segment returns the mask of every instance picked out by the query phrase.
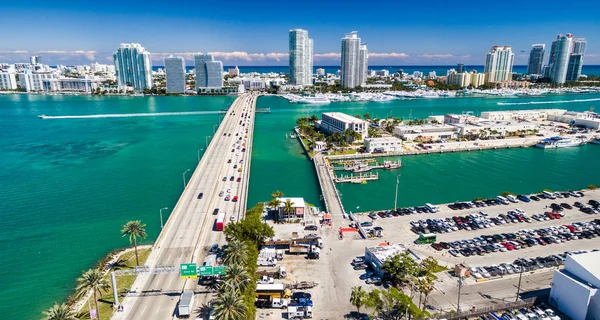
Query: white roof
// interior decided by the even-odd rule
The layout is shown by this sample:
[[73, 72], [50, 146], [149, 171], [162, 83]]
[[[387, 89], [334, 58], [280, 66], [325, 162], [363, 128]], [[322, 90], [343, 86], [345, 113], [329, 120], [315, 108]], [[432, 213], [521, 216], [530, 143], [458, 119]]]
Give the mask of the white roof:
[[366, 138], [365, 141], [374, 142], [397, 142], [402, 141], [401, 139], [394, 137], [377, 137], [373, 138]]
[[353, 116], [348, 115], [344, 113], [338, 112], [325, 112], [327, 113], [322, 113], [322, 114], [346, 123], [365, 123], [368, 121], [360, 119]]
[[[589, 274], [597, 279], [600, 279], [600, 263], [598, 263], [600, 260], [600, 250], [595, 252], [591, 252], [580, 254], [574, 254], [568, 256], [573, 262], [577, 264], [582, 268], [586, 270]], [[566, 270], [571, 271], [569, 267], [566, 263]], [[581, 277], [584, 275], [576, 275]]]
[[276, 284], [257, 284], [256, 291], [283, 291], [284, 289], [284, 284], [282, 283], [278, 283]]
[[369, 251], [382, 263], [388, 258], [394, 256], [403, 252], [406, 251], [406, 247], [400, 244], [392, 244], [394, 245], [385, 246], [381, 246], [369, 248], [365, 249]]
[[303, 198], [296, 197], [298, 198], [278, 198], [278, 199], [281, 203], [280, 202], [280, 207], [284, 207], [287, 200], [291, 200], [290, 201], [295, 208], [301, 207], [303, 208], [305, 207], [305, 203]]

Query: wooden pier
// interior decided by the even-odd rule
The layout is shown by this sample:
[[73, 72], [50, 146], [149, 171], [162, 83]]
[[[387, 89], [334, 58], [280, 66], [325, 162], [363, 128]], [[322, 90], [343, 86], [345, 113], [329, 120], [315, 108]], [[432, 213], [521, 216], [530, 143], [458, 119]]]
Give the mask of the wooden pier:
[[[357, 168], [359, 164], [365, 164], [366, 166], [367, 171], [373, 170], [376, 169], [385, 169], [385, 163], [381, 163], [375, 162], [375, 164], [369, 165], [368, 164], [368, 163], [363, 160], [357, 160], [356, 162], [352, 163], [345, 163], [344, 167], [337, 167], [332, 165], [332, 169], [335, 171], [352, 171], [356, 168]], [[391, 162], [391, 164], [396, 165], [396, 164], [401, 166], [402, 165], [401, 160], [398, 160], [394, 162]], [[394, 168], [390, 170], [397, 169], [398, 168]], [[351, 165], [354, 164], [356, 165]]]
[[371, 180], [379, 180], [378, 173], [372, 174], [374, 173], [369, 173], [367, 174], [362, 174], [346, 176], [343, 175], [338, 177], [336, 176], [333, 180], [337, 183], [344, 183], [348, 182], [353, 183], [366, 183], [366, 181]]

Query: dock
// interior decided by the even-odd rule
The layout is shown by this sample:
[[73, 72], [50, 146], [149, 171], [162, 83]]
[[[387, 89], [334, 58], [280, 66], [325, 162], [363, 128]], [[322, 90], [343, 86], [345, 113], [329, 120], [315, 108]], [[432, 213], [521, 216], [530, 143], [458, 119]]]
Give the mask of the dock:
[[344, 175], [338, 177], [336, 176], [333, 180], [337, 183], [344, 183], [348, 182], [353, 183], [366, 183], [366, 181], [371, 180], [378, 180], [379, 178], [378, 173], [372, 174], [374, 173], [367, 173], [369, 174], [365, 174], [353, 175], [354, 174], [344, 176]]
[[[362, 160], [360, 161], [352, 161], [349, 163], [345, 163], [344, 167], [340, 167], [332, 166], [333, 170], [336, 171], [348, 171], [352, 172], [354, 169], [358, 168], [359, 165], [363, 164], [366, 171], [363, 172], [378, 169], [386, 169], [386, 164], [384, 163], [379, 163], [375, 161], [375, 164], [369, 165], [367, 161]], [[401, 162], [402, 161], [398, 160], [394, 162], [390, 162], [390, 164], [396, 165], [400, 166], [398, 168], [402, 167], [401, 166]], [[396, 168], [391, 168], [393, 169], [389, 169], [389, 170], [398, 169]]]

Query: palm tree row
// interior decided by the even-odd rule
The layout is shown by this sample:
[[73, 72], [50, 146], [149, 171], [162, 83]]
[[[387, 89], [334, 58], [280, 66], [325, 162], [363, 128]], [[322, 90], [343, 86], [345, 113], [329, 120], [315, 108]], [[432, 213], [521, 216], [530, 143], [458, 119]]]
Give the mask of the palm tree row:
[[[220, 320], [241, 320], [246, 319], [247, 313], [247, 307], [243, 298], [242, 294], [253, 279], [244, 266], [248, 261], [249, 256], [247, 244], [241, 241], [235, 240], [229, 242], [224, 252], [223, 262], [227, 267], [222, 279], [217, 287], [218, 291], [217, 297], [214, 301], [213, 308], [215, 319]], [[273, 197], [283, 194], [278, 191], [273, 194]]]

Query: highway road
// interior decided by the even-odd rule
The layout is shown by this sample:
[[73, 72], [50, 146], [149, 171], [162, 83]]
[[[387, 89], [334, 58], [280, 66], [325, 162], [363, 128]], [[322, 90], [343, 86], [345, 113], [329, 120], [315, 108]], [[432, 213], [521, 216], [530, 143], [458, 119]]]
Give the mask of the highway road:
[[[257, 96], [252, 94], [242, 94], [236, 99], [227, 112], [190, 180], [157, 240], [146, 264], [152, 268], [156, 266], [169, 265], [176, 266], [178, 270], [180, 264], [194, 262], [201, 265], [210, 246], [214, 243], [225, 244], [223, 233], [215, 230], [216, 215], [212, 213], [217, 208], [226, 214], [226, 221], [242, 219], [245, 211], [250, 165], [251, 147]], [[139, 274], [131, 289], [137, 293], [122, 300], [125, 312], [116, 312], [112, 319], [171, 319], [176, 315], [175, 310], [182, 289], [204, 292], [204, 287], [199, 286], [197, 279], [182, 280], [178, 273], [157, 273]], [[211, 298], [209, 293], [198, 293], [196, 299], [196, 311], [204, 303], [208, 303]], [[236, 202], [232, 201], [235, 195], [241, 198]], [[198, 199], [200, 193], [203, 193], [202, 199]], [[228, 194], [231, 200], [224, 200]], [[247, 117], [242, 116], [247, 112]], [[197, 315], [193, 314], [192, 319]]]

